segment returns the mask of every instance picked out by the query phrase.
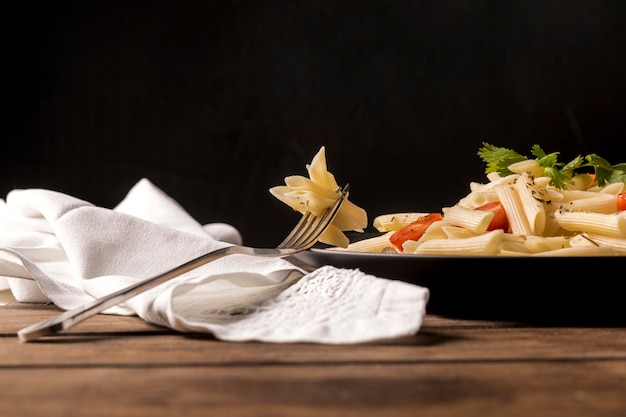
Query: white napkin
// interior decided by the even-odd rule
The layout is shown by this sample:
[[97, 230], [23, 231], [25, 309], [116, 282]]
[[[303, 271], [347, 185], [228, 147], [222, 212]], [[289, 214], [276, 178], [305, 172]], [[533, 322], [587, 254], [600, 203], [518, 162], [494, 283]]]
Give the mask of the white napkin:
[[[210, 263], [150, 290], [106, 311], [110, 314], [135, 314], [147, 321], [183, 332], [208, 332], [221, 339], [233, 341], [310, 342], [336, 344], [364, 342], [416, 334], [421, 325], [429, 295], [428, 289], [402, 282], [367, 275], [359, 270], [340, 269], [328, 266], [306, 273], [284, 259], [232, 255]], [[196, 221], [174, 200], [146, 179], [141, 179], [129, 192], [123, 201], [113, 209], [102, 208], [85, 201], [54, 191], [39, 189], [12, 190], [0, 204], [0, 277], [6, 277], [15, 299], [21, 302], [53, 303], [63, 309], [72, 309], [149, 276], [155, 275], [207, 252], [226, 245], [242, 243], [237, 229], [227, 224], [216, 223], [203, 226]]]

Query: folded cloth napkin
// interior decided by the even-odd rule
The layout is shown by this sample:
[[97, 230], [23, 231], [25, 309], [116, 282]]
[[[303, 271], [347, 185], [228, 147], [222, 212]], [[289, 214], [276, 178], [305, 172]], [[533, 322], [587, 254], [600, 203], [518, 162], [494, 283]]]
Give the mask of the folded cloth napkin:
[[[149, 322], [184, 332], [207, 332], [220, 339], [233, 341], [308, 342], [336, 344], [364, 342], [416, 334], [421, 325], [429, 295], [428, 288], [369, 275], [359, 271], [326, 266], [308, 273], [284, 259], [231, 255], [191, 271], [105, 311], [109, 314], [137, 315]], [[174, 200], [146, 179], [141, 179], [129, 192], [122, 202], [113, 209], [107, 209], [59, 192], [41, 189], [12, 190], [0, 204], [0, 277], [6, 277], [15, 299], [21, 302], [53, 303], [63, 309], [72, 309], [145, 278], [163, 272], [211, 250], [241, 242], [241, 235], [231, 225], [220, 223], [202, 225], [195, 220]]]

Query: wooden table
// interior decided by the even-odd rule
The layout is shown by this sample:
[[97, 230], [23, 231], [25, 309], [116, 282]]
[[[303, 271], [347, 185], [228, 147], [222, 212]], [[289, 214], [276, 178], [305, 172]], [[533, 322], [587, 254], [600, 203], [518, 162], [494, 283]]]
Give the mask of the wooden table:
[[56, 306], [13, 303], [0, 307], [0, 414], [7, 417], [30, 416], [150, 416], [186, 417], [199, 416], [377, 416], [534, 416], [626, 416], [626, 327], [533, 327], [515, 323], [459, 320], [427, 315], [421, 331], [413, 337], [377, 343], [341, 346], [306, 344], [228, 343], [203, 335], [185, 335], [150, 325], [135, 317], [97, 316], [58, 336], [31, 343], [20, 343], [15, 334], [20, 328], [58, 313]]

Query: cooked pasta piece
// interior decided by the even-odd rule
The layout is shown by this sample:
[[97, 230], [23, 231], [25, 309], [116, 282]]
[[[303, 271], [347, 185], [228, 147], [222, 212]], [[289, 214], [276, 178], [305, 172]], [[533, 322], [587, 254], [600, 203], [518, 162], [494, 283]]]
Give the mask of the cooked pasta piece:
[[434, 239], [446, 239], [450, 236], [443, 230], [447, 227], [445, 222], [442, 220], [433, 222], [425, 231], [423, 235], [417, 240], [407, 240], [402, 244], [403, 252], [410, 253], [414, 252], [419, 245], [426, 241]]
[[513, 242], [507, 242], [505, 241], [501, 243], [499, 255], [504, 256], [524, 256], [524, 255], [528, 256], [532, 254], [528, 249], [523, 243]]
[[324, 243], [333, 242], [329, 243], [335, 246], [344, 248], [348, 246], [350, 242], [348, 237], [338, 228], [332, 223], [320, 236], [319, 241]]
[[364, 228], [367, 224], [367, 217], [363, 209], [359, 207], [349, 200], [344, 200], [339, 211], [334, 219], [332, 224], [342, 231], [355, 231], [360, 233], [364, 232]]
[[589, 189], [587, 190], [602, 193], [612, 194], [616, 194], [616, 195], [622, 192], [626, 191], [626, 183], [622, 182], [616, 182], [608, 184], [601, 188], [596, 186]]
[[[546, 205], [546, 212], [558, 210], [559, 206], [556, 203], [563, 201], [564, 199], [563, 193], [559, 190], [549, 188], [544, 189], [543, 199]], [[552, 209], [549, 208], [552, 207]]]
[[330, 250], [359, 252], [378, 253], [388, 252], [399, 253], [389, 242], [389, 238], [393, 232], [387, 232], [382, 235], [350, 243], [346, 248], [332, 248]]
[[577, 246], [602, 245], [611, 246], [615, 251], [621, 255], [626, 255], [626, 238], [619, 238], [609, 237], [597, 234], [589, 233], [584, 233], [575, 236], [571, 239], [570, 244], [572, 246]]
[[406, 254], [415, 253], [416, 250], [418, 246], [422, 244], [421, 238], [420, 241], [408, 240], [404, 242], [402, 246], [403, 252], [404, 253]]
[[337, 199], [336, 195], [330, 198], [325, 197], [314, 190], [299, 188], [301, 189], [296, 189], [285, 186], [280, 186], [272, 188], [272, 194], [281, 201], [297, 211], [303, 213], [309, 210], [315, 215], [319, 215], [327, 208], [331, 206]]
[[556, 219], [555, 215], [552, 211], [552, 213], [547, 213], [546, 218], [546, 222], [543, 233], [543, 236], [548, 237], [566, 235], [570, 235], [573, 233], [562, 228], [560, 224]]
[[445, 234], [447, 238], [452, 239], [459, 239], [471, 237], [475, 236], [481, 233], [477, 233], [469, 229], [463, 227], [451, 225], [447, 225], [443, 224], [440, 230]]
[[527, 236], [525, 241], [525, 245], [531, 253], [535, 253], [551, 251], [564, 248], [569, 247], [569, 238], [563, 236], [549, 237], [531, 236]]
[[545, 225], [545, 211], [543, 203], [542, 194], [541, 190], [535, 185], [526, 172], [523, 172], [515, 183], [515, 191], [517, 191], [523, 214], [527, 220], [528, 230], [526, 234], [533, 235], [542, 235]]
[[481, 206], [487, 204], [499, 201], [497, 194], [496, 194], [491, 187], [489, 190], [475, 192], [467, 196], [469, 197], [458, 202], [458, 205], [469, 208], [473, 209]]
[[465, 228], [477, 234], [480, 234], [485, 232], [494, 216], [494, 212], [483, 210], [476, 210], [467, 208], [459, 205], [445, 208], [442, 209], [444, 216], [444, 221], [449, 224]]
[[335, 179], [334, 175], [327, 170], [327, 162], [325, 152], [325, 147], [322, 146], [316, 155], [315, 155], [310, 164], [307, 165], [306, 168], [309, 174], [309, 178], [315, 183], [328, 190], [335, 190], [338, 188], [338, 184]]
[[514, 163], [508, 166], [508, 168], [511, 172], [519, 174], [524, 173], [528, 173], [534, 177], [541, 177], [544, 173], [544, 168], [540, 165], [536, 159], [529, 159]]
[[536, 187], [537, 187], [543, 191], [541, 192], [545, 191], [546, 187], [547, 187], [551, 180], [551, 177], [542, 176], [540, 177], [536, 177], [532, 180]]
[[426, 241], [417, 247], [413, 253], [419, 254], [458, 255], [478, 255], [493, 256], [499, 253], [502, 240], [503, 231], [499, 229], [464, 239], [434, 239]]
[[615, 213], [617, 209], [617, 196], [613, 194], [593, 192], [594, 193], [589, 193], [582, 191], [576, 191], [576, 195], [580, 198], [576, 198], [570, 193], [563, 193], [564, 197], [564, 200], [558, 204], [559, 210], [570, 211], [590, 211], [607, 214]]
[[507, 242], [518, 243], [524, 244], [527, 238], [525, 235], [518, 235], [510, 233], [504, 233], [503, 238], [503, 242]]
[[403, 213], [386, 214], [377, 216], [373, 221], [373, 227], [377, 229], [379, 232], [396, 231], [407, 225], [430, 213], [407, 212]]
[[470, 194], [460, 200], [457, 204], [469, 208], [475, 208], [491, 202], [499, 200], [496, 194], [495, 196], [493, 188], [498, 185], [508, 184], [512, 184], [518, 176], [518, 174], [514, 174], [503, 177], [495, 176], [491, 176], [491, 182], [484, 184], [475, 183], [474, 189], [472, 189]]
[[611, 246], [605, 245], [599, 246], [570, 247], [550, 251], [542, 252], [531, 255], [533, 256], [540, 257], [542, 256], [569, 257], [575, 256], [579, 257], [590, 256], [620, 256]]
[[614, 214], [607, 214], [588, 212], [558, 212], [554, 214], [562, 228], [569, 231], [594, 233], [609, 237], [622, 238], [626, 238], [626, 217]]
[[572, 175], [571, 179], [573, 183], [567, 184], [566, 189], [571, 190], [587, 190], [593, 182], [593, 178], [587, 174], [577, 174], [573, 176]]
[[437, 221], [431, 224], [426, 230], [422, 236], [419, 240], [419, 242], [422, 242], [433, 239], [443, 239], [448, 238], [448, 235], [443, 229], [446, 224], [442, 219], [441, 221]]
[[530, 228], [517, 192], [510, 185], [496, 185], [494, 189], [507, 214], [511, 229], [514, 234], [525, 235], [530, 234]]

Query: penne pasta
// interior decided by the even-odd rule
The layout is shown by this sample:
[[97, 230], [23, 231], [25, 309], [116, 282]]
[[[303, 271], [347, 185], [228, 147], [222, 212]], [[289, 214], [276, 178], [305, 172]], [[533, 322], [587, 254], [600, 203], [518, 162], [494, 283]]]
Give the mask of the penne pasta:
[[419, 254], [456, 255], [497, 255], [500, 250], [500, 246], [504, 232], [501, 230], [495, 230], [479, 235], [462, 239], [434, 239], [426, 241], [417, 247], [413, 253]]
[[598, 192], [601, 193], [612, 194], [616, 195], [622, 192], [626, 191], [626, 183], [622, 182], [616, 182], [609, 184], [602, 188], [598, 189]]
[[570, 245], [574, 246], [591, 245], [589, 244], [611, 246], [615, 251], [621, 255], [626, 255], [626, 238], [617, 238], [611, 237], [590, 233], [582, 233], [584, 234], [577, 235], [572, 238]]
[[603, 193], [592, 193], [596, 195], [583, 198], [570, 200], [571, 201], [564, 201], [558, 204], [560, 210], [565, 211], [590, 211], [607, 214], [615, 213], [617, 208], [617, 200], [616, 195]]
[[511, 164], [508, 168], [511, 172], [519, 174], [525, 173], [524, 174], [528, 173], [534, 177], [538, 177], [544, 175], [544, 168], [540, 165], [536, 159], [528, 159], [522, 161]]
[[507, 214], [511, 229], [514, 234], [525, 235], [530, 234], [530, 227], [523, 210], [522, 204], [516, 191], [510, 185], [496, 185], [494, 189]]
[[389, 238], [393, 232], [388, 232], [379, 236], [351, 243], [344, 248], [331, 248], [332, 250], [347, 251], [358, 252], [377, 253], [390, 252], [397, 253], [398, 251], [389, 243]]
[[474, 210], [458, 205], [442, 209], [446, 223], [465, 228], [477, 234], [485, 233], [494, 216], [493, 212], [482, 210]]
[[410, 213], [400, 213], [380, 215], [376, 217], [373, 221], [373, 227], [377, 229], [380, 232], [396, 231], [409, 224], [415, 221], [419, 218], [428, 214], [429, 213], [422, 213], [412, 212]]
[[286, 188], [275, 191], [274, 195], [280, 200], [298, 212], [303, 213], [309, 210], [315, 215], [319, 215], [326, 209], [332, 206], [336, 200], [336, 198], [326, 198], [311, 190]]
[[403, 253], [415, 253], [416, 251], [418, 246], [421, 245], [422, 241], [408, 240], [403, 243], [402, 248], [403, 246]]
[[459, 205], [470, 208], [475, 208], [487, 203], [497, 200], [497, 196], [493, 196], [493, 188], [498, 185], [511, 184], [518, 178], [518, 174], [513, 174], [505, 177], [493, 176], [493, 180], [486, 184], [476, 185], [476, 188], [472, 192], [457, 203]]
[[528, 236], [524, 243], [526, 247], [530, 252], [535, 253], [543, 252], [552, 251], [569, 247], [569, 238], [563, 236], [551, 237]]
[[507, 256], [520, 256], [533, 254], [523, 243], [503, 241], [500, 246], [500, 255]]
[[496, 193], [492, 189], [490, 190], [482, 191], [471, 194], [468, 199], [460, 202], [458, 204], [464, 207], [473, 208], [479, 207], [486, 204], [498, 201], [498, 197]]
[[521, 210], [526, 219], [526, 224], [529, 226], [526, 234], [533, 235], [542, 235], [545, 225], [545, 212], [541, 190], [537, 187], [529, 177], [528, 173], [524, 172], [518, 178], [515, 183], [515, 189], [519, 197], [519, 201], [521, 205]]
[[441, 228], [441, 230], [445, 235], [446, 238], [453, 239], [461, 239], [475, 236], [480, 233], [476, 233], [464, 227], [456, 226], [445, 225], [445, 221]]
[[349, 231], [364, 232], [364, 228], [367, 223], [367, 213], [360, 207], [359, 207], [349, 200], [344, 200], [340, 210], [337, 214], [333, 222], [334, 226], [343, 231]]
[[448, 238], [448, 234], [443, 230], [446, 223], [443, 221], [437, 221], [432, 224], [425, 232], [419, 240], [421, 242], [433, 239], [443, 239]]
[[543, 236], [547, 237], [556, 236], [560, 236], [564, 235], [568, 236], [573, 233], [562, 228], [556, 217], [554, 213], [548, 213], [546, 216], [546, 224], [543, 232]]
[[622, 238], [626, 238], [626, 217], [613, 214], [605, 214], [589, 212], [558, 212], [554, 214], [561, 227], [566, 230], [593, 233], [609, 237]]
[[337, 190], [338, 185], [333, 174], [328, 171], [327, 167], [327, 163], [324, 146], [322, 147], [319, 152], [315, 155], [310, 164], [306, 166], [311, 181], [316, 184], [319, 184], [322, 189], [331, 190]]
[[338, 228], [332, 223], [321, 235], [319, 240], [324, 243], [328, 242], [332, 242], [332, 245], [339, 247], [344, 247], [344, 248], [348, 246], [350, 242], [348, 237]]
[[588, 256], [620, 256], [611, 246], [605, 245], [599, 246], [571, 247], [561, 249], [537, 253], [531, 256], [545, 256], [570, 257], [575, 256], [579, 257]]

